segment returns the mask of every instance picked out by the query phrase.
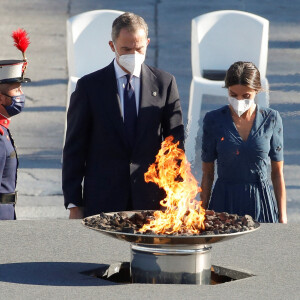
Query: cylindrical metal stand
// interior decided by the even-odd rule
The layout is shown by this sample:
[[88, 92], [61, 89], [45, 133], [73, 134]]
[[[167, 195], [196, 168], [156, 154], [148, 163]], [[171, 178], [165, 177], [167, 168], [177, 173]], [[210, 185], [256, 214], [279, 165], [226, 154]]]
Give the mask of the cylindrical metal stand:
[[206, 285], [210, 284], [211, 276], [211, 246], [203, 245], [148, 245], [131, 244], [131, 275], [133, 283], [151, 283], [174, 284], [189, 284]]

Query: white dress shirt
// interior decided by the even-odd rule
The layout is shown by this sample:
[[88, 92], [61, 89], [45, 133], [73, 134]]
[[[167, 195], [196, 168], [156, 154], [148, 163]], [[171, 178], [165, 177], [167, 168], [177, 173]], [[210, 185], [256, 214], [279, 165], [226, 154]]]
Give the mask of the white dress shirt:
[[[121, 69], [116, 60], [115, 58], [114, 61], [114, 65], [117, 82], [119, 96], [120, 98], [120, 102], [123, 118], [124, 120], [124, 91], [127, 81], [126, 77], [127, 73]], [[136, 103], [137, 115], [138, 115], [139, 104], [140, 88], [140, 72], [141, 70], [137, 71], [139, 72], [134, 72], [132, 77], [131, 84], [134, 90]]]
[[[127, 73], [121, 69], [116, 60], [115, 58], [114, 61], [114, 66], [117, 82], [118, 92], [120, 99], [120, 105], [122, 113], [123, 118], [124, 120], [124, 90], [127, 82], [127, 78], [126, 77]], [[140, 75], [141, 69], [138, 69], [140, 70], [134, 72], [132, 77], [131, 84], [135, 92], [136, 107], [137, 111], [137, 116], [138, 114], [139, 107], [140, 89]], [[67, 208], [69, 209], [77, 206], [70, 202]]]

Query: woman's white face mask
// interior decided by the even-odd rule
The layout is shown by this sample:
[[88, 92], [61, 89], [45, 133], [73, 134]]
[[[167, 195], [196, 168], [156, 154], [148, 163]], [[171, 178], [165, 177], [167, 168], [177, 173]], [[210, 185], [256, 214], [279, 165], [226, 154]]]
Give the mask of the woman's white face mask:
[[254, 103], [254, 98], [252, 99], [245, 99], [237, 100], [236, 98], [232, 97], [229, 96], [228, 99], [229, 103], [232, 107], [239, 117], [249, 109]]
[[118, 57], [118, 60], [119, 64], [132, 74], [139, 74], [140, 72], [141, 66], [145, 59], [145, 54], [141, 54], [137, 52], [136, 52], [133, 54], [131, 54], [119, 55], [116, 49], [116, 47], [114, 44], [115, 51]]

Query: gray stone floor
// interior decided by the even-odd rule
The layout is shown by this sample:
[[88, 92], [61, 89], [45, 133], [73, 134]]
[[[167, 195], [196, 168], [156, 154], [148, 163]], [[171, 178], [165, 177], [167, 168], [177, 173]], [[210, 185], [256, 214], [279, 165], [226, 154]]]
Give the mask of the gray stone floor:
[[[300, 0], [287, 1], [271, 0], [258, 1], [234, 0], [225, 1], [221, 0], [203, 1], [192, 0], [180, 1], [169, 0], [127, 1], [89, 0], [85, 1], [73, 0], [23, 0], [1, 0], [0, 11], [1, 15], [0, 36], [1, 34], [0, 59], [21, 58], [21, 54], [12, 46], [11, 32], [20, 26], [29, 32], [31, 42], [27, 54], [29, 60], [28, 75], [33, 81], [24, 88], [27, 98], [26, 110], [19, 116], [13, 118], [11, 127], [18, 149], [20, 164], [18, 179], [19, 200], [17, 209], [18, 219], [68, 218], [64, 208], [61, 187], [61, 156], [63, 141], [67, 80], [66, 53], [66, 19], [81, 12], [97, 9], [114, 9], [134, 12], [143, 16], [149, 24], [151, 42], [148, 52], [147, 62], [175, 75], [181, 96], [185, 125], [187, 121], [189, 89], [191, 79], [190, 46], [190, 29], [191, 19], [206, 12], [227, 9], [243, 10], [270, 19], [269, 54], [267, 75], [270, 85], [270, 106], [280, 111], [284, 124], [285, 150], [285, 173], [287, 192], [289, 222], [300, 222], [300, 137], [299, 133], [300, 115], [300, 27], [299, 19]], [[224, 99], [206, 97], [202, 105], [202, 116], [207, 111], [224, 104]], [[195, 173], [197, 178], [201, 176], [200, 166], [195, 163]]]
[[118, 284], [105, 280], [85, 275], [81, 273], [120, 262], [130, 262], [130, 248], [129, 243], [118, 240], [82, 226], [79, 220], [31, 220], [18, 222], [8, 221], [0, 222], [0, 299], [6, 300], [59, 299], [87, 299], [124, 300], [143, 299], [163, 300], [170, 299], [187, 300], [198, 299], [213, 300], [224, 299], [237, 300], [241, 299], [270, 300], [298, 300], [300, 289], [299, 285], [300, 269], [300, 224], [261, 224], [261, 228], [255, 232], [217, 243], [212, 243], [211, 258], [212, 265], [247, 274], [252, 274], [255, 276], [216, 285], [162, 284]]

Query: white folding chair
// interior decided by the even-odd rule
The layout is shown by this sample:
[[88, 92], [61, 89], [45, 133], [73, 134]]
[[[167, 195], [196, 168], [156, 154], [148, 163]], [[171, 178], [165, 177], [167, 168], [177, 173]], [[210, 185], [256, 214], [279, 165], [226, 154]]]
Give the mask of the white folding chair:
[[223, 11], [217, 11], [201, 15], [192, 20], [191, 41], [191, 53], [192, 73], [193, 77], [191, 83], [188, 116], [187, 138], [185, 145], [187, 157], [190, 162], [193, 162], [195, 157], [195, 150], [198, 127], [198, 122], [200, 117], [202, 98], [204, 94], [220, 96], [227, 96], [227, 90], [223, 88], [226, 71], [233, 62], [240, 61], [246, 61], [253, 62], [260, 71], [262, 84], [264, 91], [258, 94], [256, 100], [261, 106], [269, 106], [268, 82], [266, 76], [268, 49], [269, 20], [247, 12], [228, 10]]
[[[124, 12], [115, 10], [94, 10], [75, 15], [67, 20], [67, 61], [69, 76], [67, 93], [66, 110], [67, 113], [71, 94], [75, 90], [78, 79], [87, 74], [102, 68], [109, 64], [114, 59], [114, 54], [111, 50], [108, 43], [111, 39], [111, 31], [113, 21]], [[65, 120], [65, 130], [64, 137], [66, 133], [67, 120]]]

